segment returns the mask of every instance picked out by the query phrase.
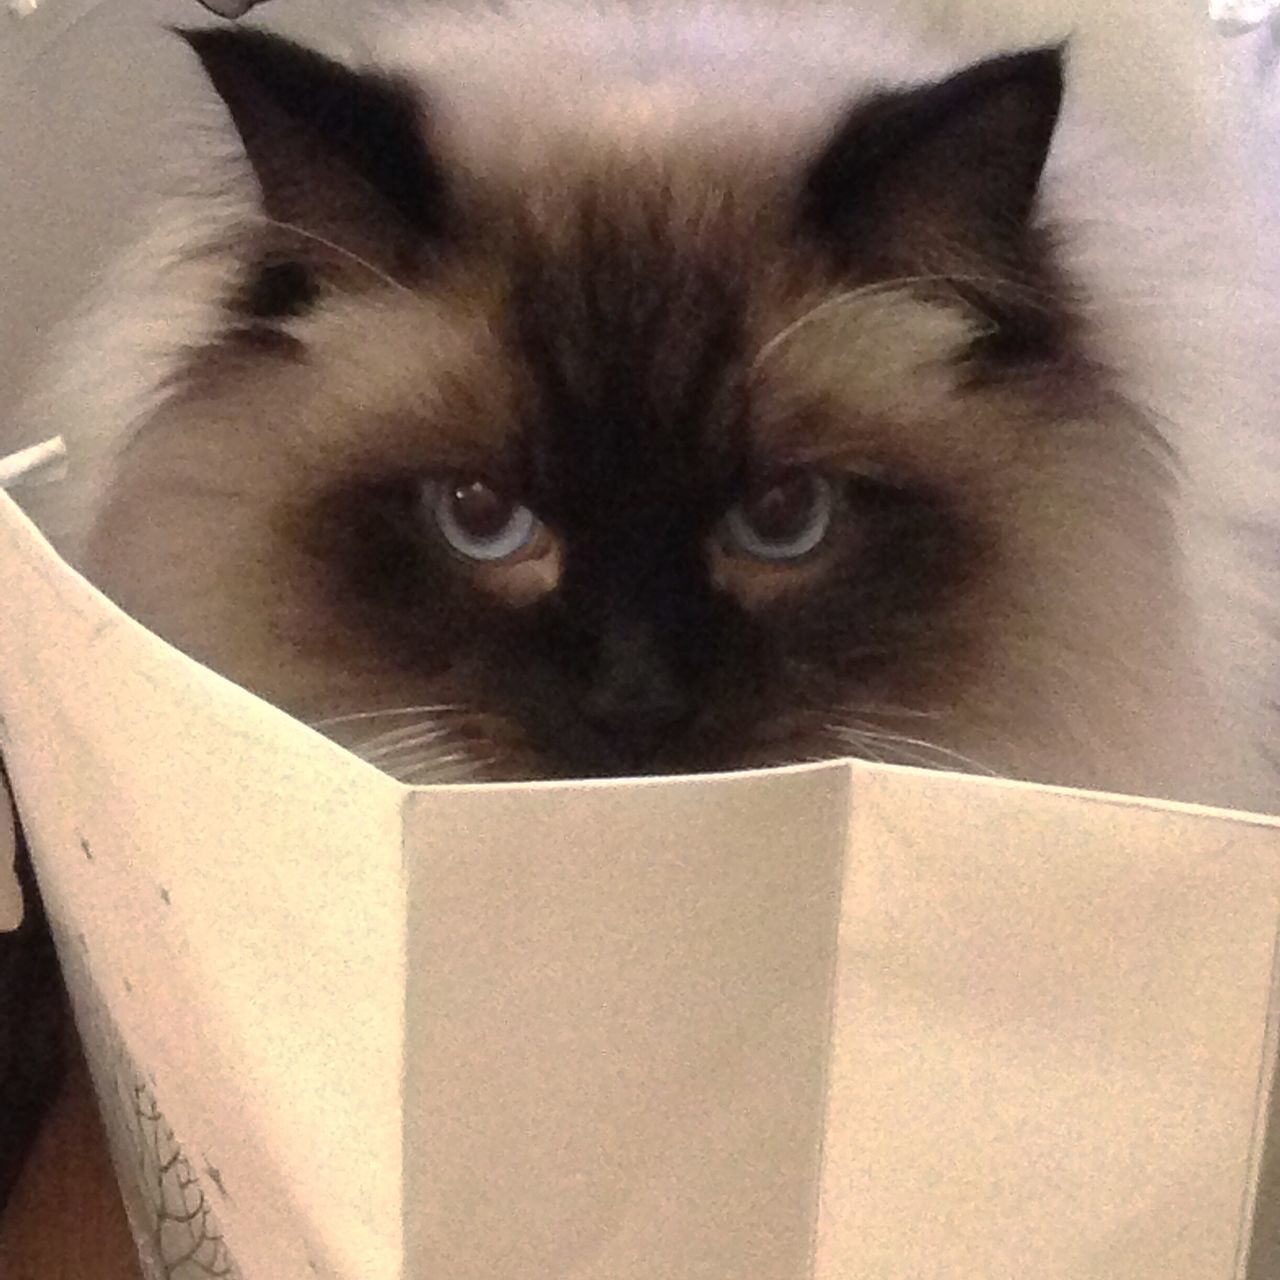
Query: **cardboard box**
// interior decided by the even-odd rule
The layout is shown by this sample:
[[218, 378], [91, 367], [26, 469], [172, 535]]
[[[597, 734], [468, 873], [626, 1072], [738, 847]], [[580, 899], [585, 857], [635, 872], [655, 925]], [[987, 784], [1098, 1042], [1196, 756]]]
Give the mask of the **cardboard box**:
[[1245, 1276], [1275, 1045], [1274, 957], [1280, 920], [1280, 821], [862, 763], [674, 780], [422, 788], [401, 785], [161, 643], [70, 571], [8, 497], [0, 498], [1, 599], [3, 748], [90, 1054], [137, 1236], [157, 1276], [189, 1252], [210, 1272], [263, 1280], [449, 1278], [453, 1280], [808, 1280], [1035, 1276], [1040, 1280], [1228, 1280]]
[[[267, 1280], [969, 1280], [1274, 1280], [1280, 1273], [1280, 1151], [1263, 1147], [1276, 1054], [1280, 820], [850, 762], [756, 774], [643, 782], [413, 789], [397, 783], [173, 651], [120, 613], [60, 561], [13, 503], [0, 495], [0, 747], [14, 780], [149, 1275]], [[0, 433], [47, 332], [134, 225], [144, 167], [194, 72], [160, 56], [166, 23], [192, 21], [194, 5], [171, 0], [59, 0], [0, 38], [0, 171], [25, 175], [0, 187], [8, 257], [0, 271]], [[1187, 95], [1188, 127], [1151, 112], [1152, 147], [1208, 145], [1227, 127], [1220, 93], [1204, 82]], [[1156, 64], [1126, 52], [1166, 0], [1136, 6], [1064, 5], [1121, 32], [1120, 70], [1140, 88]], [[0, 929], [17, 919], [0, 828]], [[296, 0], [286, 18], [328, 23], [332, 0]]]

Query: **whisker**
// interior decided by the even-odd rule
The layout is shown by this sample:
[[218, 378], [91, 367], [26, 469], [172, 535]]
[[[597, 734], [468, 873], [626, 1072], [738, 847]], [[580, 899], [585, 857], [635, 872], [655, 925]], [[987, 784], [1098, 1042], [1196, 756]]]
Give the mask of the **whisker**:
[[876, 763], [885, 763], [884, 757], [872, 747], [864, 734], [848, 727], [829, 724], [824, 727], [824, 735], [831, 739], [833, 749], [842, 754], [853, 754]]
[[381, 718], [399, 717], [407, 715], [419, 715], [443, 713], [463, 710], [459, 704], [423, 704], [416, 706], [407, 706], [357, 712], [322, 718], [308, 722], [313, 729], [320, 730], [327, 727]]
[[398, 780], [407, 785], [441, 784], [474, 780], [475, 776], [486, 766], [494, 762], [490, 759], [476, 759], [461, 750], [421, 761], [415, 766], [398, 771], [394, 775]]
[[872, 735], [890, 745], [908, 746], [944, 759], [954, 761], [964, 766], [969, 770], [976, 771], [992, 777], [998, 776], [993, 769], [972, 757], [960, 752], [926, 740], [898, 734]]
[[453, 762], [453, 757], [420, 756], [410, 761], [372, 762], [380, 771], [404, 783], [411, 785], [420, 780], [436, 780], [436, 775], [449, 764]]
[[874, 763], [884, 764], [889, 762], [887, 758], [881, 753], [873, 749], [864, 742], [859, 742], [858, 752], [861, 758], [868, 760]]
[[372, 733], [363, 740], [369, 744], [390, 743], [420, 734], [439, 734], [448, 731], [443, 722], [430, 715], [424, 717], [415, 719], [406, 724]]
[[828, 724], [825, 729], [836, 741], [863, 751], [871, 751], [871, 744], [877, 744], [908, 763], [914, 763], [927, 767], [942, 768], [949, 762], [961, 766], [967, 771], [994, 777], [999, 776], [995, 771], [977, 759], [955, 750], [927, 740], [909, 735], [877, 730], [858, 724]]
[[423, 749], [448, 739], [451, 735], [443, 729], [424, 729], [415, 725], [415, 732], [408, 736], [403, 734], [387, 735], [364, 743], [355, 748], [356, 753], [370, 763], [384, 763], [394, 759], [411, 757], [421, 753]]
[[296, 224], [262, 215], [257, 215], [257, 220], [264, 224], [298, 236], [321, 246], [359, 266], [387, 285], [396, 290], [412, 296], [412, 290], [360, 255], [318, 234]]
[[931, 710], [912, 708], [890, 704], [861, 704], [851, 709], [853, 714], [857, 716], [871, 715], [892, 718], [896, 717], [938, 720], [943, 718], [943, 712], [937, 709]]

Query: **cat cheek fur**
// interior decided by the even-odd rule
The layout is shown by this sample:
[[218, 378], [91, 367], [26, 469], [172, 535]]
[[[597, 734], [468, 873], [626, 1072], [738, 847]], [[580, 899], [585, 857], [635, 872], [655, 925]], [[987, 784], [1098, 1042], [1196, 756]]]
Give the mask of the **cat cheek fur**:
[[[534, 0], [505, 14], [441, 11], [406, 21], [365, 76], [275, 41], [228, 32], [191, 38], [235, 125], [257, 186], [177, 203], [107, 284], [32, 414], [68, 435], [83, 465], [59, 498], [79, 526], [62, 545], [108, 590], [163, 635], [409, 780], [662, 768], [712, 767], [840, 753], [993, 771], [1048, 781], [1273, 808], [1276, 784], [1265, 749], [1275, 656], [1265, 598], [1278, 595], [1243, 523], [1254, 521], [1275, 469], [1258, 455], [1273, 396], [1251, 344], [1274, 328], [1267, 276], [1245, 237], [1224, 234], [1253, 212], [1223, 159], [1220, 182], [1179, 164], [1149, 165], [1122, 130], [1103, 133], [1073, 85], [1111, 101], [1118, 88], [1071, 53], [1062, 121], [1060, 56], [1049, 47], [973, 61], [1041, 38], [1009, 7], [1008, 39], [991, 26], [996, 6], [954, 5], [936, 18], [963, 56], [903, 35], [910, 18], [815, 6], [808, 16], [730, 4], [584, 12]], [[868, 547], [841, 569], [746, 619], [690, 557], [736, 476], [759, 459], [800, 456], [854, 476], [876, 471]], [[565, 537], [562, 588], [532, 609], [495, 608], [421, 552], [400, 514], [354, 500], [381, 476], [495, 465], [518, 474]], [[586, 711], [630, 698], [634, 746], [616, 751]], [[664, 726], [685, 735], [683, 750], [653, 750]]]

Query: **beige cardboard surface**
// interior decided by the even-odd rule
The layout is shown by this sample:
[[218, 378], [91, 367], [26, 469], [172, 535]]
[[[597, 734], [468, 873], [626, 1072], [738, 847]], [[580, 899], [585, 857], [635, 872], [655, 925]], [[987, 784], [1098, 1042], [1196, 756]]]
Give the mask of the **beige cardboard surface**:
[[[750, 1280], [970, 1277], [1208, 1280], [1237, 1276], [1258, 1149], [1251, 1140], [1269, 1048], [1265, 1013], [1280, 845], [1267, 823], [864, 766], [637, 786], [406, 792], [157, 644], [71, 576], [0, 496], [0, 744], [11, 767], [131, 1200], [155, 1274], [278, 1277], [687, 1277]], [[0, 312], [0, 402], [13, 403], [49, 329], [131, 227], [148, 161], [194, 74], [161, 31], [197, 8], [174, 0], [49, 0], [28, 23], [78, 33], [28, 66], [0, 41], [1, 171], [26, 175], [0, 189], [7, 233]], [[12, 927], [16, 897], [0, 802], [0, 928]], [[335, 7], [293, 0], [278, 13], [324, 15]], [[1156, 112], [1152, 137], [1186, 141]], [[0, 424], [12, 444], [26, 439], [16, 418]], [[1097, 20], [1114, 27], [1116, 5], [1099, 3]], [[1146, 54], [1134, 79], [1154, 83]]]
[[1238, 1280], [1242, 1270], [1274, 1042], [1269, 1010], [1280, 884], [1280, 833], [1270, 820], [852, 763], [720, 778], [427, 790], [402, 787], [172, 651], [122, 615], [61, 563], [8, 498], [0, 496], [0, 595], [19, 604], [0, 615], [0, 709], [8, 728], [6, 753], [152, 1275], [179, 1275], [184, 1248], [243, 1280], [431, 1278], [506, 1280], [865, 1280], [904, 1277]]
[[[16, 819], [7, 785], [0, 777], [0, 932], [16, 929], [22, 922], [24, 910], [22, 892], [16, 869], [17, 845]], [[60, 437], [0, 458], [0, 491], [17, 482], [30, 480], [43, 472], [48, 473], [60, 467], [65, 458], [65, 445]], [[0, 716], [0, 758], [3, 754], [6, 735], [6, 724]]]
[[[846, 842], [849, 770], [837, 765], [809, 771], [628, 785], [542, 786], [441, 800], [427, 791], [414, 795], [407, 814], [407, 848], [439, 851], [410, 865], [409, 988], [406, 1081], [415, 1105], [407, 1130], [408, 1275], [472, 1280], [768, 1280], [808, 1276], [828, 1052], [831, 983]], [[442, 1160], [439, 1153], [465, 1151], [468, 1160]]]
[[[334, 1274], [378, 1280], [400, 1274], [401, 1046], [404, 992], [404, 904], [399, 813], [403, 788], [159, 644], [62, 566], [6, 497], [0, 497], [0, 599], [23, 602], [0, 621], [0, 651], [5, 657], [0, 707], [9, 728], [6, 756], [43, 889], [82, 1016], [94, 1022], [93, 1038], [119, 1042], [153, 1092], [196, 1170], [216, 1169], [225, 1197], [204, 1178], [222, 1231], [245, 1244], [263, 1280]], [[141, 1189], [160, 1202], [174, 1187]]]
[[1050, 1280], [1190, 1280], [1241, 1275], [1255, 1173], [1252, 1146], [1274, 1035], [1268, 1016], [1277, 925], [1280, 845], [1275, 822], [992, 782], [966, 788], [941, 775], [905, 778], [859, 769], [854, 780], [849, 875], [845, 885], [816, 1279], [973, 1277]]

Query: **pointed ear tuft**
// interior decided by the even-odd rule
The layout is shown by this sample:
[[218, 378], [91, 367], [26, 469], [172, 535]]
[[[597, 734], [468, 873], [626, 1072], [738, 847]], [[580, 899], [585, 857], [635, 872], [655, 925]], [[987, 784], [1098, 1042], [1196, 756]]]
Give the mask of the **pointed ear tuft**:
[[264, 208], [271, 217], [324, 232], [323, 221], [395, 218], [404, 229], [432, 237], [442, 230], [445, 184], [426, 144], [420, 105], [407, 87], [385, 75], [356, 71], [288, 40], [250, 28], [201, 28], [175, 30], [197, 55], [211, 83], [229, 111], [261, 189]]
[[843, 237], [854, 231], [873, 235], [887, 226], [890, 237], [957, 243], [969, 250], [1005, 250], [1025, 232], [1032, 216], [1063, 99], [1065, 46], [1052, 46], [986, 60], [931, 86], [882, 93], [854, 110], [837, 131], [809, 172], [803, 194], [804, 222], [825, 236]]

